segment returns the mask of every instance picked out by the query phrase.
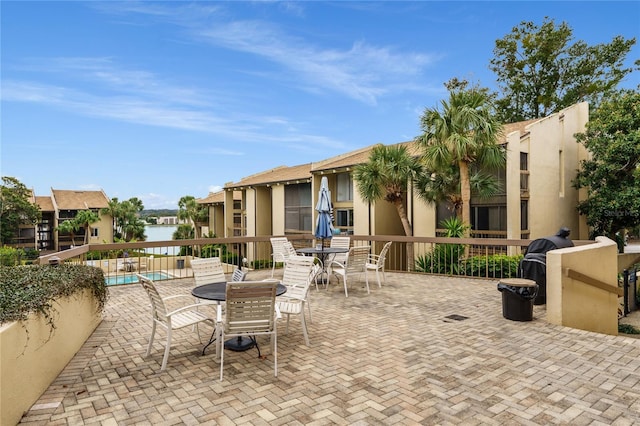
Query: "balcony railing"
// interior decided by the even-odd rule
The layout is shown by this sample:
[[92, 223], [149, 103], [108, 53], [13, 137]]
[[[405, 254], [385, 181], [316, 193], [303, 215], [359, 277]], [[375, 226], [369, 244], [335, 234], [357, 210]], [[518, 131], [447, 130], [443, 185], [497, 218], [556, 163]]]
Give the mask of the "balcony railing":
[[[249, 269], [267, 269], [272, 267], [270, 236], [255, 237], [207, 238], [199, 239], [86, 245], [40, 257], [39, 264], [45, 264], [56, 261], [88, 264], [102, 269], [110, 284], [136, 282], [135, 272], [152, 274], [155, 280], [165, 280], [191, 277], [190, 260], [196, 257], [220, 256], [229, 274], [239, 265]], [[516, 275], [518, 261], [531, 240], [511, 240], [504, 238], [457, 238], [351, 235], [352, 246], [370, 245], [372, 254], [378, 254], [386, 241], [393, 241], [386, 258], [386, 271], [412, 272], [485, 278], [501, 278]], [[287, 235], [295, 248], [315, 246], [316, 241], [311, 234]], [[578, 246], [592, 241], [573, 241]], [[413, 257], [407, 258], [412, 251]]]

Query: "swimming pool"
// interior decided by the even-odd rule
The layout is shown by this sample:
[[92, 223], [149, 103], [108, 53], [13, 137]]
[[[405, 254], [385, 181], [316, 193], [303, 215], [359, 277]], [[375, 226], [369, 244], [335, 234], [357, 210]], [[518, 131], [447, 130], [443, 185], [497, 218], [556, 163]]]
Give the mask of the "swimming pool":
[[[130, 284], [139, 282], [135, 274], [130, 275], [125, 275], [110, 277], [105, 277], [105, 282], [107, 286], [113, 285]], [[140, 274], [152, 280], [162, 280], [167, 279], [171, 276], [164, 272], [150, 272], [147, 273]]]

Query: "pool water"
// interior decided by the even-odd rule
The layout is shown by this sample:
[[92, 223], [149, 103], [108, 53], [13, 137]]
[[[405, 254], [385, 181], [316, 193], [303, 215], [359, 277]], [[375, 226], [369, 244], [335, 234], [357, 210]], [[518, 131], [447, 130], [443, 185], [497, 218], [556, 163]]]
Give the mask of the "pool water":
[[[133, 275], [126, 275], [111, 277], [105, 277], [105, 282], [107, 286], [114, 285], [130, 284], [139, 282], [138, 281], [137, 277], [134, 273]], [[152, 280], [158, 280], [169, 279], [169, 274], [162, 272], [152, 272], [148, 273], [140, 274]]]

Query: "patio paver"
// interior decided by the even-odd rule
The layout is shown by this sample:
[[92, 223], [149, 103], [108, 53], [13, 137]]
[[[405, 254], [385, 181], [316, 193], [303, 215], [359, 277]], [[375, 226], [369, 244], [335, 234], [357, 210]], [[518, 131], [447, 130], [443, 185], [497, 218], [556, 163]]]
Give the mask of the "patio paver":
[[[369, 296], [359, 283], [352, 286], [346, 299], [342, 286], [332, 283], [328, 291], [311, 289], [313, 320], [308, 325], [311, 347], [305, 347], [298, 317], [292, 318], [289, 333], [285, 334], [284, 320], [280, 323], [278, 341], [279, 377], [273, 377], [273, 358], [258, 359], [256, 351], [226, 352], [224, 381], [219, 381], [219, 364], [215, 362], [212, 348], [203, 356], [196, 336], [188, 332], [176, 333], [166, 371], [159, 372], [164, 344], [162, 331], [149, 358], [144, 357], [150, 325], [146, 296], [139, 285], [112, 287], [103, 322], [64, 371], [23, 418], [21, 424], [72, 425], [82, 424], [125, 425], [223, 424], [258, 425], [396, 424], [483, 425], [523, 424], [622, 425], [640, 423], [640, 339], [599, 334], [546, 324], [544, 306], [535, 306], [533, 322], [515, 322], [503, 318], [501, 296], [494, 281], [393, 273], [387, 273], [387, 283], [380, 290], [374, 282]], [[194, 282], [190, 278], [158, 284], [162, 294], [188, 293]], [[270, 272], [250, 271], [249, 280], [270, 276]], [[260, 349], [270, 353], [266, 339]]]

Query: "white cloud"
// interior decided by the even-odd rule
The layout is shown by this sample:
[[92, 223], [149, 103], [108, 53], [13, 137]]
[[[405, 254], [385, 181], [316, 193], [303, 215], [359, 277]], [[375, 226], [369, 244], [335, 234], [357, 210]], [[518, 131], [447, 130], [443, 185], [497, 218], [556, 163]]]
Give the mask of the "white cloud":
[[[391, 93], [396, 94], [402, 90], [412, 91], [421, 84], [414, 82], [422, 77], [424, 69], [440, 59], [438, 55], [418, 52], [405, 52], [386, 46], [374, 46], [362, 40], [353, 40], [348, 47], [323, 47], [304, 38], [285, 31], [281, 27], [266, 20], [232, 20], [230, 11], [219, 4], [213, 6], [192, 3], [186, 6], [171, 8], [157, 4], [147, 7], [146, 3], [130, 2], [121, 8], [115, 6], [102, 9], [120, 15], [130, 13], [134, 16], [151, 16], [159, 22], [171, 23], [185, 29], [196, 41], [203, 41], [212, 45], [261, 57], [283, 67], [287, 75], [283, 78], [280, 73], [271, 76], [293, 86], [301, 87], [312, 93], [321, 93], [328, 90], [373, 106], [380, 97]], [[279, 9], [288, 15], [305, 16], [301, 3], [278, 2]]]
[[228, 23], [218, 23], [200, 31], [199, 35], [212, 44], [262, 57], [279, 64], [290, 71], [289, 76], [295, 76], [298, 83], [313, 89], [328, 89], [368, 104], [375, 104], [378, 97], [388, 94], [392, 86], [395, 94], [400, 90], [410, 90], [414, 83], [404, 84], [409, 77], [417, 78], [425, 67], [436, 60], [435, 56], [418, 53], [408, 53], [394, 52], [390, 47], [376, 47], [361, 41], [355, 41], [348, 49], [326, 48], [312, 45], [309, 41], [283, 34], [276, 26], [260, 21], [237, 21]]

